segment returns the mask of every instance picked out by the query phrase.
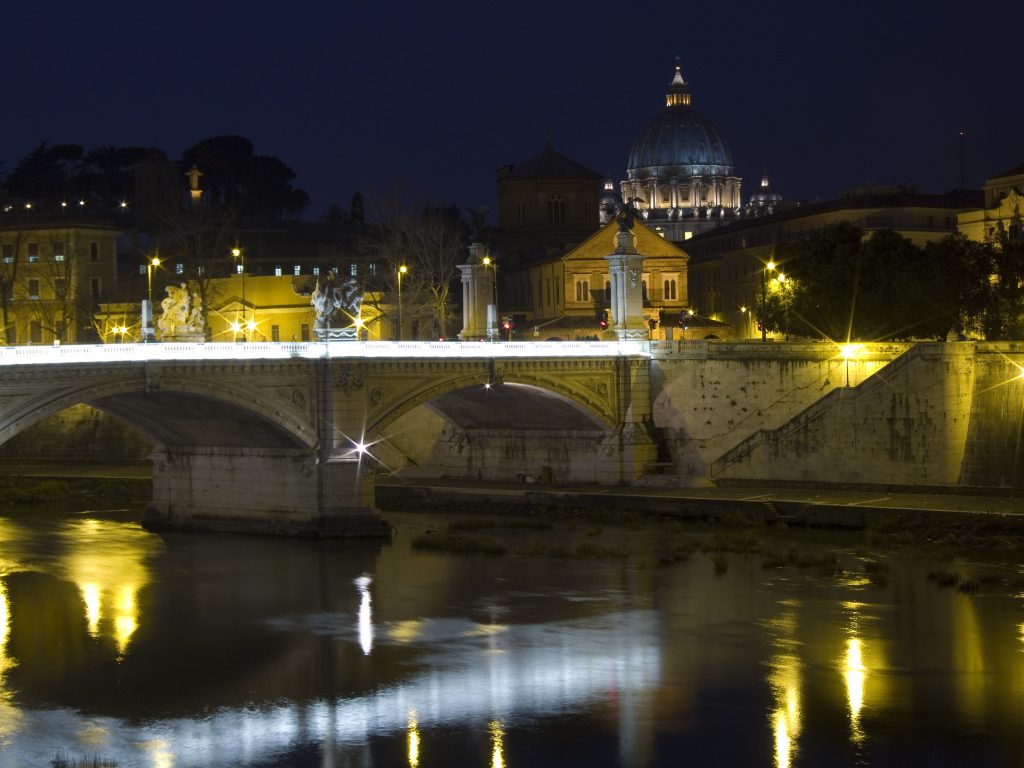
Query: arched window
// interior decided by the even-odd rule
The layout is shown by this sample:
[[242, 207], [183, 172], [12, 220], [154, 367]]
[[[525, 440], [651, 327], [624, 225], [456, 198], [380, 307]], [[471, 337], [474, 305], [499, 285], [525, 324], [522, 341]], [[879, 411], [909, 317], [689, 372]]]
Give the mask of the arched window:
[[589, 282], [586, 280], [577, 279], [575, 283], [575, 296], [577, 302], [583, 302], [589, 300], [590, 295], [589, 290]]
[[548, 224], [562, 224], [566, 223], [566, 202], [563, 196], [559, 195], [551, 195], [547, 201]]

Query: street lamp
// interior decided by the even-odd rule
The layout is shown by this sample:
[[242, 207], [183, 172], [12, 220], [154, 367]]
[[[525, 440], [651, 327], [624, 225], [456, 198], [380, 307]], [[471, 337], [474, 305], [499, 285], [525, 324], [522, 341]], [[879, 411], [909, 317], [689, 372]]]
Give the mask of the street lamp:
[[147, 342], [154, 336], [153, 325], [153, 307], [152, 284], [152, 270], [161, 264], [159, 257], [153, 256], [147, 262], [148, 311], [148, 317], [143, 318], [144, 329], [143, 334]]
[[774, 261], [770, 259], [767, 263], [762, 271], [762, 286], [761, 309], [761, 328], [762, 342], [766, 342], [767, 338], [766, 305], [767, 280], [766, 276], [769, 271], [773, 271], [775, 267]]
[[841, 347], [841, 354], [845, 361], [846, 375], [846, 382], [845, 387], [850, 388], [849, 373], [849, 362], [851, 358], [856, 358], [859, 352], [861, 345], [859, 344], [852, 344], [848, 342]]
[[408, 270], [407, 266], [403, 264], [399, 266], [397, 270], [398, 304], [398, 321], [397, 340], [401, 341], [402, 335], [402, 277], [406, 274]]
[[246, 340], [245, 329], [247, 326], [246, 318], [247, 314], [245, 299], [245, 274], [244, 255], [241, 249], [236, 245], [231, 251], [232, 257], [238, 260], [238, 270], [241, 275], [241, 293], [242, 315], [242, 322], [241, 326], [242, 330], [243, 341]]

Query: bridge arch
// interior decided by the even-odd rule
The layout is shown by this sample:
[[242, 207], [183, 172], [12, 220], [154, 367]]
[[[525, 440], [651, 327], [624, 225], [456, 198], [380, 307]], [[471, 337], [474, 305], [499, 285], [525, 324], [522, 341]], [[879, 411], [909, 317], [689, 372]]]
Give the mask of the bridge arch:
[[231, 446], [282, 448], [311, 448], [317, 444], [316, 430], [312, 425], [256, 393], [228, 384], [220, 384], [215, 388], [206, 382], [164, 377], [157, 387], [137, 375], [86, 383], [82, 386], [47, 389], [18, 403], [0, 418], [0, 444], [50, 416], [78, 404], [84, 404], [115, 416], [136, 429], [158, 445]]
[[[540, 375], [534, 371], [501, 370], [483, 369], [453, 376], [432, 379], [388, 402], [385, 406], [370, 414], [366, 427], [366, 435], [380, 435], [392, 424], [419, 406], [443, 401], [445, 396], [471, 392], [484, 393], [489, 390], [497, 393], [506, 387], [518, 389], [522, 398], [539, 397], [538, 407], [546, 403], [572, 409], [588, 422], [589, 428], [610, 431], [616, 427], [617, 419], [610, 407], [609, 391], [614, 381], [599, 381], [592, 391], [566, 376]], [[506, 423], [507, 427], [515, 427], [516, 423]]]

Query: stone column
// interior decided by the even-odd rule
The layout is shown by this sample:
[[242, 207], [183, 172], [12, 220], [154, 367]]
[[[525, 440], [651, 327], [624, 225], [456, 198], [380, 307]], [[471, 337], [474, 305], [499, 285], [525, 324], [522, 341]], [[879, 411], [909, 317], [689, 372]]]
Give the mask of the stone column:
[[617, 246], [614, 254], [605, 257], [608, 261], [611, 280], [611, 329], [617, 339], [649, 339], [649, 331], [643, 317], [643, 292], [642, 288], [643, 270], [643, 257], [636, 252], [636, 236], [630, 231], [620, 231], [617, 236]]
[[469, 263], [457, 266], [461, 273], [463, 292], [463, 328], [458, 337], [465, 341], [486, 338], [488, 329], [487, 306], [494, 303], [494, 270], [482, 263], [487, 247], [479, 243], [474, 243], [469, 248], [470, 254]]

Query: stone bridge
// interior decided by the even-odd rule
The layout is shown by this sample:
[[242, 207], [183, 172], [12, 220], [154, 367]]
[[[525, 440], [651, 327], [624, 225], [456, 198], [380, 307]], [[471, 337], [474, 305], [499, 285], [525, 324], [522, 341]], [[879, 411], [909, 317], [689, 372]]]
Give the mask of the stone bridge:
[[171, 344], [1, 348], [0, 353], [0, 444], [75, 403], [85, 403], [136, 428], [153, 442], [153, 501], [146, 517], [153, 526], [335, 535], [380, 532], [373, 501], [373, 481], [379, 474], [507, 482], [686, 485], [728, 482], [804, 482], [868, 486], [958, 486], [1024, 488], [1024, 343], [859, 344], [844, 350], [834, 343], [621, 342], [210, 344]]
[[645, 345], [631, 342], [490, 344], [470, 343], [164, 344], [5, 348], [0, 351], [0, 444], [64, 408], [83, 403], [107, 413], [144, 433], [155, 444], [153, 499], [147, 518], [152, 525], [328, 535], [378, 533], [380, 524], [373, 507], [373, 478], [381, 468], [411, 464], [400, 446], [423, 430], [423, 424], [408, 424], [409, 415], [425, 404], [455, 422], [492, 422], [511, 429], [527, 422], [557, 431], [586, 434], [594, 445], [587, 459], [592, 473], [606, 482], [632, 482], [655, 457], [650, 428], [649, 354]]

